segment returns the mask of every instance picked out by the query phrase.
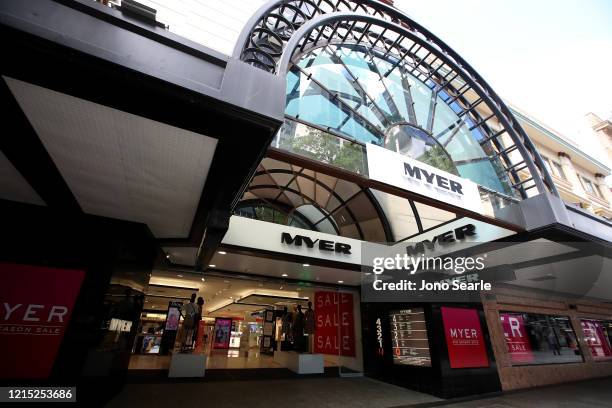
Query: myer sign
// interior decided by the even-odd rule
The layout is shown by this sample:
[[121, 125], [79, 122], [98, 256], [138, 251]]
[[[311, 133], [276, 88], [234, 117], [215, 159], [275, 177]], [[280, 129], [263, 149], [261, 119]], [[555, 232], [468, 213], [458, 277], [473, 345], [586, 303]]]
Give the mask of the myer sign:
[[371, 144], [367, 144], [367, 159], [370, 179], [394, 186], [409, 191], [443, 202], [475, 212], [482, 212], [482, 205], [477, 184], [469, 180], [454, 175], [387, 149]]
[[222, 241], [223, 244], [258, 250], [303, 256], [359, 265], [361, 264], [361, 241], [349, 238], [277, 224], [246, 218], [234, 215], [230, 219], [229, 229]]

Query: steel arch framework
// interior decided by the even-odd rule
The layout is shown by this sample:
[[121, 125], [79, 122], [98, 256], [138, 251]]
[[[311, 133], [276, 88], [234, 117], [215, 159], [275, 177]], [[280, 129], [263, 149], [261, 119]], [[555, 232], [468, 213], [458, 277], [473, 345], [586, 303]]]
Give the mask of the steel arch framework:
[[470, 130], [477, 129], [484, 136], [478, 141], [490, 157], [500, 161], [506, 176], [511, 180], [514, 191], [525, 199], [528, 195], [527, 190], [534, 188], [540, 193], [547, 192], [558, 195], [554, 184], [533, 144], [505, 104], [475, 70], [455, 52], [432, 33], [395, 8], [376, 0], [284, 0], [269, 2], [254, 15], [242, 32], [234, 51], [234, 56], [259, 68], [280, 76], [285, 76], [292, 65], [305, 52], [332, 44], [360, 44], [392, 58], [396, 61], [392, 69], [402, 66], [438, 94], [442, 91], [446, 103], [453, 103], [461, 108], [458, 115], [470, 124]]

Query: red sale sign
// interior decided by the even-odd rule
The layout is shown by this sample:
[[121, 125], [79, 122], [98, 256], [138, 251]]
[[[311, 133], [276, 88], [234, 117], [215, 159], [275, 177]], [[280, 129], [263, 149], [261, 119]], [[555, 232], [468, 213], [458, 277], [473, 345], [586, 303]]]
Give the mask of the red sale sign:
[[477, 310], [461, 308], [441, 307], [442, 316], [451, 369], [452, 368], [489, 367], [489, 363], [486, 351], [478, 314]]
[[23, 265], [0, 263], [0, 360], [2, 367], [0, 378], [48, 378], [67, 326], [70, 320], [73, 307], [84, 277], [84, 271]]
[[602, 359], [608, 359], [612, 355], [612, 351], [609, 342], [602, 325], [599, 321], [589, 320], [581, 320], [581, 325], [587, 344], [591, 351], [591, 353], [595, 360]]
[[511, 362], [524, 363], [532, 362], [534, 358], [524, 322], [523, 316], [519, 314], [501, 313], [500, 316], [501, 321], [508, 352], [510, 356]]
[[348, 356], [355, 356], [355, 339], [353, 305], [353, 295], [349, 293], [342, 293], [327, 291], [317, 291], [315, 294], [315, 315], [316, 323], [314, 347], [314, 353]]

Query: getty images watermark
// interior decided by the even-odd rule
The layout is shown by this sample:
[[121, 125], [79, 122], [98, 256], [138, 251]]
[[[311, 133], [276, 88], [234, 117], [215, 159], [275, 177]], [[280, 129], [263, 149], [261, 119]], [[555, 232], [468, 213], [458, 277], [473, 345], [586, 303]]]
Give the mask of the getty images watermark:
[[[606, 272], [612, 270], [612, 261], [609, 253], [605, 254], [591, 243], [564, 243], [541, 240], [525, 242], [484, 242], [473, 239], [478, 231], [471, 223], [443, 231], [420, 242], [406, 241], [390, 245], [365, 243], [361, 248], [362, 274], [362, 301], [368, 302], [480, 302], [485, 295], [491, 298], [501, 290], [513, 289], [557, 292], [581, 298], [612, 300], [612, 291], [594, 290]], [[581, 272], [575, 273], [578, 264]]]

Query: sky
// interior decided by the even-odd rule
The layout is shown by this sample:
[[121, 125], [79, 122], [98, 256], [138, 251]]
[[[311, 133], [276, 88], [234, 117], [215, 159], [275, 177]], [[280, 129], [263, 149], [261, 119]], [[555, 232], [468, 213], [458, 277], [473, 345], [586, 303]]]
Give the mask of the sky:
[[591, 111], [603, 118], [612, 117], [612, 0], [395, 0], [395, 6], [435, 34], [464, 58], [502, 98], [572, 140], [587, 152], [607, 162], [601, 153], [601, 149], [586, 126], [584, 115]]
[[[605, 119], [612, 115], [612, 0], [395, 0], [395, 6], [435, 34], [464, 58], [489, 84], [502, 98], [572, 141], [589, 154], [605, 162], [609, 162], [583, 117], [590, 111]], [[240, 32], [250, 17], [268, 0], [140, 0], [158, 10], [159, 20], [169, 23], [171, 31], [230, 55]]]

